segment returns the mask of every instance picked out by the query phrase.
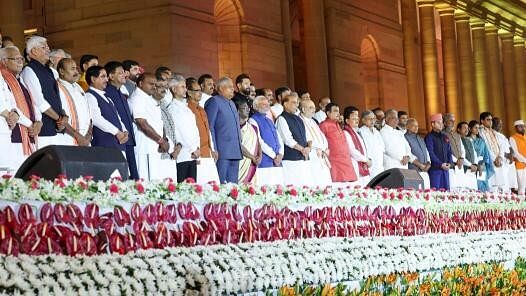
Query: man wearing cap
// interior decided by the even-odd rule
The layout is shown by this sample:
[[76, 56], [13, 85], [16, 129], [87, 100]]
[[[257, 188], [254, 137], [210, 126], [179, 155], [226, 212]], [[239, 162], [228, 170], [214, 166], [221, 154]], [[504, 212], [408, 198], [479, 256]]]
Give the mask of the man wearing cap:
[[450, 189], [449, 182], [449, 170], [452, 163], [452, 152], [448, 137], [442, 132], [443, 126], [442, 114], [433, 114], [430, 119], [432, 128], [432, 131], [425, 136], [425, 141], [431, 160], [431, 167], [429, 171], [430, 182], [431, 186], [438, 189], [442, 188], [448, 190]]
[[525, 124], [523, 120], [518, 120], [514, 122], [516, 133], [510, 137], [509, 141], [513, 151], [513, 156], [515, 160], [515, 166], [517, 171], [518, 191], [519, 194], [525, 194], [526, 182], [526, 145], [525, 128]]

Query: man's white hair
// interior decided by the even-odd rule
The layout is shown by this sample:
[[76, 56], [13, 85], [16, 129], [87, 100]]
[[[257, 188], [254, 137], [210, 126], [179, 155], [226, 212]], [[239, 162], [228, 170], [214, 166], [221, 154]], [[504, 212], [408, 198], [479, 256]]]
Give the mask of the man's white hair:
[[221, 77], [217, 82], [216, 84], [218, 89], [223, 86], [227, 84], [228, 82], [232, 83], [232, 79], [226, 76], [225, 77]]
[[52, 49], [50, 53], [50, 57], [55, 57], [61, 55], [65, 57], [67, 57], [67, 56], [66, 52], [62, 49]]
[[36, 48], [44, 43], [47, 43], [47, 39], [43, 37], [39, 36], [31, 36], [26, 42], [26, 50], [29, 54], [32, 50], [32, 49]]
[[268, 102], [268, 98], [265, 97], [265, 96], [259, 95], [261, 96], [256, 96], [253, 101], [253, 109], [258, 110], [259, 112], [258, 107], [259, 103], [263, 100], [267, 100]]
[[0, 48], [0, 60], [2, 60], [8, 58], [9, 54], [8, 56], [9, 51], [15, 51], [20, 52], [18, 48], [15, 46], [8, 46], [4, 48]]
[[176, 74], [170, 79], [169, 79], [168, 83], [168, 87], [170, 88], [175, 86], [181, 83], [186, 83], [186, 81], [184, 77], [182, 75]]

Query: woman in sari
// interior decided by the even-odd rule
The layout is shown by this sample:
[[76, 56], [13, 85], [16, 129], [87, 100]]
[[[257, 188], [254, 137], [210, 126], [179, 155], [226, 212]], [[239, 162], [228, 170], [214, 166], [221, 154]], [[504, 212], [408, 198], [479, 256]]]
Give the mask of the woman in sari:
[[250, 109], [246, 100], [233, 101], [234, 102], [238, 110], [240, 122], [241, 138], [241, 147], [243, 158], [239, 164], [239, 173], [238, 182], [241, 184], [255, 183], [255, 176], [257, 167], [261, 161], [262, 157], [262, 151], [260, 147], [257, 128], [248, 122]]
[[478, 190], [484, 192], [489, 191], [490, 187], [488, 181], [490, 177], [494, 174], [494, 170], [489, 151], [485, 142], [479, 135], [479, 125], [477, 121], [473, 120], [468, 124], [469, 128], [469, 133], [468, 138], [472, 141], [475, 152], [475, 162], [478, 166], [477, 177], [477, 184]]

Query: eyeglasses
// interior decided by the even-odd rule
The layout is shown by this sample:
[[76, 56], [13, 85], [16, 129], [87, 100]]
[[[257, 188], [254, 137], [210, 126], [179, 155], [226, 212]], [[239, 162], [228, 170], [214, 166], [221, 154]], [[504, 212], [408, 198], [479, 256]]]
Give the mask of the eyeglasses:
[[15, 61], [19, 62], [23, 62], [24, 60], [24, 58], [23, 57], [19, 57], [11, 58], [13, 57], [9, 57], [6, 59]]
[[197, 92], [202, 92], [202, 90], [200, 89], [187, 89], [188, 91]]

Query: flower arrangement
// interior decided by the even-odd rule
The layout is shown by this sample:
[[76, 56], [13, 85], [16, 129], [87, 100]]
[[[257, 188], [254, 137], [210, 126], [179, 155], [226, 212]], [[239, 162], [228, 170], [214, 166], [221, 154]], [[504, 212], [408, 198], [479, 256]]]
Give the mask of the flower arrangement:
[[338, 283], [353, 280], [364, 280], [371, 276], [405, 272], [411, 273], [482, 262], [509, 262], [526, 255], [523, 246], [526, 242], [526, 233], [514, 231], [468, 233], [463, 235], [451, 234], [431, 234], [415, 237], [335, 238], [311, 239], [270, 242], [141, 250], [123, 255], [116, 254], [92, 256], [73, 256], [55, 255], [33, 256], [0, 256], [0, 266], [4, 272], [0, 273], [0, 292], [29, 294], [38, 293], [94, 294], [115, 295], [138, 293], [160, 294], [168, 292], [181, 295], [192, 291], [201, 295], [213, 295], [251, 292], [296, 285], [330, 283]]

